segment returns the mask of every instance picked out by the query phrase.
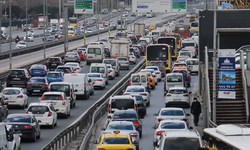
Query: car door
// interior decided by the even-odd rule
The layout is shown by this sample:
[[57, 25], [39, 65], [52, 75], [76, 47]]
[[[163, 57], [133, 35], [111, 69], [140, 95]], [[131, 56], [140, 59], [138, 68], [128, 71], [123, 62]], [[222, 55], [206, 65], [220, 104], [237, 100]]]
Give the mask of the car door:
[[40, 131], [40, 126], [37, 119], [34, 117], [36, 116], [32, 116], [32, 124], [33, 124], [35, 129], [33, 130], [35, 130], [34, 133], [35, 131], [37, 136]]
[[50, 107], [50, 108], [53, 112], [52, 111], [53, 119], [54, 117], [56, 122], [57, 118], [57, 115], [56, 110], [53, 105], [48, 106]]

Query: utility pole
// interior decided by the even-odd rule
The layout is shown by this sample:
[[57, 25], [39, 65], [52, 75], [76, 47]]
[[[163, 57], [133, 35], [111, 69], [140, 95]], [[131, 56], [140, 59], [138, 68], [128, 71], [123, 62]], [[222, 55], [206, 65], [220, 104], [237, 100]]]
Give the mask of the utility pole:
[[86, 45], [86, 26], [87, 28], [86, 23], [86, 16], [87, 15], [83, 14], [84, 18], [84, 45]]
[[[98, 38], [98, 42], [99, 40], [99, 33], [100, 35], [99, 31], [100, 33], [99, 28], [99, 8], [98, 4], [99, 6], [98, 0], [97, 1], [97, 16], [98, 14], [97, 24]], [[100, 1], [99, 0], [99, 2], [100, 2]]]
[[[46, 57], [46, 48], [45, 41], [46, 43], [45, 34], [45, 29], [47, 22], [47, 20], [45, 16], [46, 16], [45, 13], [45, 0], [43, 0], [43, 12], [44, 20], [43, 33], [44, 37], [43, 35], [43, 42], [44, 56], [44, 60]], [[46, 20], [45, 21], [45, 19], [46, 19]]]
[[28, 20], [27, 22], [28, 17], [27, 16], [28, 16], [28, 12], [27, 11], [28, 11], [27, 6], [27, 0], [26, 0], [26, 30], [25, 28], [26, 34], [26, 43], [28, 40], [27, 34], [28, 30], [27, 32], [28, 28]]
[[[0, 30], [1, 28], [2, 20], [3, 16], [2, 12], [3, 4], [3, 0], [1, 2], [0, 11], [1, 9], [0, 14]], [[1, 46], [2, 40], [0, 40], [0, 54], [1, 52]]]
[[9, 69], [12, 69], [12, 39], [11, 26], [12, 26], [11, 23], [11, 2], [13, 1], [10, 0], [9, 3], [9, 35], [10, 33], [9, 41], [9, 45], [10, 49], [9, 52]]
[[63, 17], [62, 16], [61, 14], [61, 10], [62, 4], [61, 6], [62, 1], [60, 0], [59, 1], [59, 18]]
[[64, 16], [65, 20], [64, 31], [64, 52], [66, 53], [68, 50], [68, 6], [66, 5], [64, 5]]

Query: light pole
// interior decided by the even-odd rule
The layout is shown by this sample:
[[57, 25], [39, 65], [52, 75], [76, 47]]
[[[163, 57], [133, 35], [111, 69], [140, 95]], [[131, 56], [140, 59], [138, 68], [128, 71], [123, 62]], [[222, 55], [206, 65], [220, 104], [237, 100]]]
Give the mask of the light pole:
[[10, 48], [9, 53], [9, 69], [12, 69], [12, 40], [11, 25], [11, 2], [13, 1], [10, 0], [9, 3], [9, 31], [10, 35], [9, 40], [9, 44]]
[[68, 7], [65, 3], [64, 6], [64, 10], [63, 8], [65, 21], [64, 30], [64, 52], [66, 53], [68, 50]]
[[43, 0], [43, 12], [44, 20], [43, 33], [44, 37], [43, 38], [43, 42], [44, 56], [44, 60], [46, 57], [46, 48], [45, 41], [46, 43], [45, 39], [46, 41], [45, 36], [45, 29], [47, 22], [47, 18], [45, 21], [46, 16], [45, 18], [45, 0]]
[[59, 0], [59, 18], [61, 18], [61, 6], [62, 8], [61, 3], [62, 3], [61, 0]]
[[[0, 14], [0, 28], [1, 30], [2, 19], [3, 17], [2, 12], [3, 4], [3, 0], [1, 2], [0, 11], [1, 9]], [[1, 51], [1, 45], [2, 41], [0, 36], [0, 53]]]
[[99, 40], [99, 33], [100, 35], [99, 30], [99, 9], [98, 4], [99, 6], [98, 0], [96, 4], [97, 8], [96, 6], [97, 10], [97, 14], [98, 16], [97, 20], [97, 24], [98, 38], [98, 42]]
[[27, 23], [28, 25], [27, 18], [28, 13], [27, 10], [27, 0], [26, 1], [26, 30], [25, 28], [26, 34], [26, 38], [25, 38], [27, 43], [28, 40], [27, 33], [28, 26]]

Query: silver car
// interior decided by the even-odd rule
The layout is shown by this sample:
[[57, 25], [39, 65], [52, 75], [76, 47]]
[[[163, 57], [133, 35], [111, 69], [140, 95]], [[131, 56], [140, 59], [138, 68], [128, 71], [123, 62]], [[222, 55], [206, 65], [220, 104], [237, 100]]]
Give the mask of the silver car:
[[139, 133], [136, 129], [133, 123], [134, 122], [124, 121], [112, 121], [107, 125], [107, 129], [103, 128], [101, 129], [104, 130], [103, 134], [113, 134], [115, 130], [116, 131], [120, 131], [120, 135], [121, 134], [129, 135], [131, 138], [132, 142], [137, 141], [137, 144], [135, 145], [137, 150], [139, 150]]
[[80, 57], [77, 52], [67, 52], [65, 56], [64, 57], [64, 63], [71, 62], [78, 62], [80, 65]]
[[27, 43], [23, 41], [19, 41], [16, 45], [17, 50], [19, 48], [26, 48], [27, 47]]
[[117, 57], [118, 61], [120, 65], [120, 68], [124, 68], [128, 70], [129, 70], [130, 65], [129, 62], [128, 58], [126, 57]]

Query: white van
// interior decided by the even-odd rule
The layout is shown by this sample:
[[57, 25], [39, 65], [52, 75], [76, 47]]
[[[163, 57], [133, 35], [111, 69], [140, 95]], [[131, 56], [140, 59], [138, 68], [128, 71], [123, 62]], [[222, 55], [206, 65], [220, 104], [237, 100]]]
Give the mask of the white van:
[[189, 50], [184, 49], [179, 51], [179, 55], [177, 56], [187, 56], [191, 58], [195, 57], [194, 56], [194, 53], [193, 52]]
[[164, 84], [164, 94], [165, 96], [168, 91], [170, 87], [184, 87], [184, 83], [185, 81], [182, 73], [169, 73], [165, 75]]
[[106, 85], [108, 85], [109, 81], [108, 78], [109, 80], [108, 73], [109, 75], [109, 71], [105, 63], [92, 63], [89, 70], [89, 73], [101, 73], [103, 77], [105, 80]]
[[76, 97], [80, 97], [80, 96], [84, 98], [84, 99], [88, 99], [90, 94], [90, 91], [89, 82], [87, 78], [87, 75], [86, 74], [72, 73], [70, 74], [64, 74], [64, 82], [68, 82], [73, 84], [74, 85]]
[[198, 73], [199, 71], [199, 60], [194, 58], [190, 58], [186, 60], [186, 64], [187, 64], [192, 74], [193, 73]]
[[197, 46], [196, 42], [192, 39], [188, 38], [190, 39], [186, 39], [182, 40], [181, 45], [182, 48], [189, 47], [187, 46], [197, 47]]
[[70, 106], [71, 108], [75, 107], [76, 100], [76, 96], [74, 86], [72, 83], [68, 82], [52, 82], [49, 84], [48, 91], [51, 92], [57, 91], [60, 92], [64, 92], [66, 95], [68, 100], [69, 99], [70, 101]]
[[119, 76], [120, 74], [120, 65], [118, 61], [118, 59], [114, 58], [110, 58], [112, 59], [104, 59], [102, 63], [109, 64], [111, 64], [113, 69], [115, 70], [116, 76]]
[[104, 49], [104, 45], [88, 45], [87, 48], [87, 55], [86, 64], [89, 65], [91, 64], [89, 63], [102, 63], [102, 62], [105, 57]]

